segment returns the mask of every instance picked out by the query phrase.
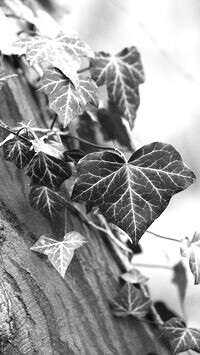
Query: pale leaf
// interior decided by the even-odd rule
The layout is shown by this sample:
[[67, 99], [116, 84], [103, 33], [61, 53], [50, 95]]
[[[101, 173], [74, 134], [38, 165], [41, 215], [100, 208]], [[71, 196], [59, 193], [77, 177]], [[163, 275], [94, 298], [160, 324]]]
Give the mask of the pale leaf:
[[78, 248], [82, 246], [86, 241], [82, 235], [77, 232], [73, 231], [66, 234], [64, 237], [63, 241], [58, 241], [43, 235], [39, 239], [30, 249], [37, 252], [47, 255], [49, 260], [57, 271], [58, 271], [63, 278], [65, 277], [65, 273], [74, 255], [74, 251]]
[[83, 113], [87, 105], [90, 104], [97, 106], [98, 105], [97, 88], [95, 83], [91, 78], [79, 76], [79, 88], [75, 89], [74, 85], [70, 82], [68, 78], [65, 76], [58, 70], [54, 68], [50, 68], [45, 71], [45, 73], [40, 82], [40, 86], [39, 90], [45, 92], [48, 97], [49, 101], [50, 108], [55, 111], [58, 115], [65, 128], [69, 123], [72, 120], [79, 115]]

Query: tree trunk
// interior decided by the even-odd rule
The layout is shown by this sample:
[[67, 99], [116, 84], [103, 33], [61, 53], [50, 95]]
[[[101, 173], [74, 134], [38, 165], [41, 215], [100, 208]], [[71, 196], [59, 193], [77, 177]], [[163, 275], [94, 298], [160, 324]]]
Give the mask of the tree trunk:
[[[13, 355], [23, 354], [66, 355], [146, 355], [151, 352], [161, 355], [169, 353], [157, 339], [156, 332], [148, 323], [131, 318], [116, 318], [111, 313], [108, 300], [114, 297], [120, 286], [119, 278], [121, 270], [110, 251], [104, 235], [90, 228], [81, 221], [78, 216], [69, 213], [68, 220], [68, 228], [76, 230], [86, 237], [88, 241], [83, 247], [77, 250], [64, 279], [58, 273], [48, 261], [47, 257], [28, 250], [39, 236], [57, 231], [58, 236], [60, 227], [50, 225], [48, 221], [30, 207], [28, 199], [29, 180], [21, 170], [17, 170], [13, 164], [4, 160], [1, 149], [0, 170], [1, 187], [0, 192], [0, 339], [0, 354]], [[22, 121], [27, 122], [31, 120], [35, 125], [46, 126], [41, 114], [35, 97], [25, 79], [17, 77], [9, 80], [0, 91], [0, 118], [11, 127]], [[0, 136], [2, 141], [7, 134], [1, 131]]]

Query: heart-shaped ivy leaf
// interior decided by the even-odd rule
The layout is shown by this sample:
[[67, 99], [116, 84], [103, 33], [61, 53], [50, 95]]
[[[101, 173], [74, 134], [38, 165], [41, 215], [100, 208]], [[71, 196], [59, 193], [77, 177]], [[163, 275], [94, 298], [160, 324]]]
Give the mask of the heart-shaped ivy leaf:
[[87, 104], [98, 105], [97, 88], [95, 82], [91, 78], [79, 76], [79, 87], [77, 90], [74, 86], [66, 76], [62, 74], [60, 70], [53, 68], [48, 68], [45, 72], [40, 82], [40, 86], [39, 90], [45, 92], [48, 97], [49, 101], [50, 108], [55, 111], [58, 115], [60, 119], [63, 124], [63, 128], [67, 126], [69, 122], [79, 115], [83, 113], [85, 109]]
[[127, 283], [122, 287], [122, 288], [118, 294], [115, 299], [110, 301], [110, 304], [112, 312], [115, 316], [121, 317], [130, 316], [128, 315], [134, 316], [134, 317], [139, 319], [145, 317], [145, 316], [150, 310], [151, 305], [152, 303], [149, 297], [146, 297], [141, 290], [137, 289], [133, 284]]
[[110, 152], [96, 152], [87, 155], [78, 162], [78, 177], [75, 183], [72, 198], [75, 202], [84, 202], [89, 205], [98, 207], [107, 220], [115, 224], [126, 232], [136, 244], [149, 226], [164, 210], [167, 206], [172, 196], [176, 193], [185, 189], [193, 183], [195, 179], [195, 175], [183, 162], [178, 152], [170, 145], [156, 142], [142, 147], [131, 156], [128, 162], [118, 155]]
[[200, 233], [195, 233], [191, 241], [186, 237], [181, 241], [181, 246], [180, 250], [181, 252], [181, 256], [186, 258], [189, 260], [189, 264], [191, 271], [194, 276], [194, 284], [196, 285], [200, 284]]
[[49, 66], [58, 68], [69, 78], [77, 88], [79, 84], [79, 81], [77, 71], [80, 67], [80, 57], [86, 56], [89, 57], [93, 57], [94, 55], [92, 51], [86, 43], [77, 37], [70, 37], [66, 36], [62, 31], [56, 37], [52, 38], [38, 35], [24, 39], [15, 42], [14, 46], [20, 48], [24, 48], [26, 53], [26, 57], [30, 65], [39, 64], [43, 64], [43, 66], [46, 62]]
[[200, 329], [191, 328], [187, 328], [184, 322], [180, 318], [176, 317], [172, 318], [163, 324], [161, 328], [161, 332], [162, 336], [166, 338], [169, 342], [171, 346], [174, 355], [175, 354], [189, 350], [193, 350], [199, 352], [200, 352]]
[[30, 162], [33, 157], [35, 153], [34, 150], [30, 149], [32, 145], [30, 141], [23, 139], [23, 137], [29, 137], [25, 134], [21, 134], [21, 139], [20, 136], [16, 137], [14, 137], [6, 141], [3, 146], [3, 151], [4, 159], [10, 161], [14, 161], [17, 168], [22, 169]]
[[37, 152], [34, 156], [27, 167], [26, 173], [31, 179], [30, 185], [43, 185], [53, 190], [57, 189], [63, 182], [64, 180], [68, 179], [71, 175], [71, 170], [69, 164], [55, 157], [49, 155], [42, 152]]
[[78, 248], [82, 246], [86, 241], [82, 235], [77, 232], [73, 231], [66, 234], [64, 237], [63, 241], [58, 241], [43, 235], [39, 239], [30, 249], [37, 252], [47, 255], [49, 260], [57, 271], [58, 271], [63, 278], [65, 277], [65, 273], [74, 255], [74, 251]]
[[66, 204], [66, 201], [64, 197], [60, 194], [44, 186], [35, 186], [33, 187], [32, 187], [29, 194], [29, 198], [30, 204], [33, 208], [37, 210], [44, 216], [48, 218], [53, 221], [55, 220], [55, 219], [60, 213], [62, 209]]
[[139, 94], [139, 84], [144, 83], [144, 74], [139, 52], [134, 47], [124, 49], [116, 55], [112, 55], [103, 52], [95, 53], [95, 58], [90, 60], [90, 66], [92, 78], [95, 80], [98, 86], [105, 84], [107, 85], [108, 96], [111, 103], [115, 105], [121, 115], [128, 121], [131, 128], [133, 128], [136, 112], [140, 103]]

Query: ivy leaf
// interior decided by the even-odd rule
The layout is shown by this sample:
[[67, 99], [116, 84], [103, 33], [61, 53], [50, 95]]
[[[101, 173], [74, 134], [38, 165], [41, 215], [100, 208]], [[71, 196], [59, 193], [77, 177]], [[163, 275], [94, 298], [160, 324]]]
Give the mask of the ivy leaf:
[[128, 121], [131, 128], [133, 128], [135, 117], [136, 119], [136, 112], [140, 103], [139, 94], [139, 84], [144, 83], [144, 74], [139, 52], [134, 47], [124, 49], [116, 55], [112, 55], [103, 52], [95, 53], [95, 58], [90, 61], [91, 76], [96, 82], [98, 86], [106, 84], [108, 93], [109, 101], [115, 105], [121, 115]]
[[134, 267], [125, 273], [120, 276], [122, 279], [128, 283], [134, 284], [141, 283], [146, 283], [148, 281], [148, 277], [147, 277], [141, 273], [138, 269]]
[[33, 208], [37, 210], [44, 216], [48, 218], [53, 221], [54, 221], [56, 217], [60, 214], [60, 212], [65, 205], [66, 205], [66, 201], [64, 197], [60, 194], [44, 186], [36, 186], [32, 187], [29, 194], [29, 198], [30, 204]]
[[181, 304], [182, 304], [185, 298], [186, 291], [187, 285], [187, 276], [185, 267], [181, 260], [173, 267], [174, 276], [173, 274], [173, 278], [172, 281], [178, 288], [178, 290], [180, 298]]
[[132, 143], [130, 135], [128, 133], [126, 126], [123, 124], [122, 119], [115, 106], [110, 104], [108, 110], [104, 109], [99, 109], [97, 112], [98, 121], [103, 129], [105, 140], [115, 140], [123, 147], [125, 147], [132, 151], [133, 151], [133, 143]]
[[196, 285], [200, 284], [200, 233], [195, 233], [191, 241], [186, 237], [181, 241], [181, 249], [180, 247], [181, 256], [186, 258], [189, 260], [189, 264], [191, 271], [194, 276], [194, 284]]
[[43, 185], [53, 190], [57, 188], [62, 184], [64, 180], [68, 179], [71, 175], [71, 170], [69, 165], [65, 162], [55, 157], [49, 155], [42, 152], [38, 152], [40, 153], [35, 154], [29, 164], [27, 168], [26, 173], [31, 179], [30, 185]]
[[130, 283], [126, 283], [122, 288], [119, 293], [114, 300], [110, 300], [110, 304], [112, 312], [115, 316], [122, 317], [128, 316], [130, 315], [135, 317], [136, 318], [140, 319], [144, 317], [150, 310], [151, 305], [152, 303], [149, 297], [146, 297], [141, 290], [138, 289], [131, 284]]
[[189, 350], [193, 350], [199, 352], [200, 352], [200, 331], [199, 329], [191, 328], [187, 328], [184, 322], [180, 318], [176, 317], [175, 317], [164, 323], [165, 324], [161, 326], [162, 336], [164, 336], [168, 340], [171, 346], [173, 353], [174, 354], [178, 354], [177, 353]]
[[83, 113], [85, 109], [87, 104], [98, 105], [97, 88], [94, 81], [88, 77], [79, 76], [79, 87], [77, 90], [67, 77], [63, 75], [61, 71], [54, 68], [48, 68], [45, 72], [40, 82], [40, 86], [39, 90], [45, 92], [48, 97], [49, 101], [50, 108], [55, 111], [58, 115], [65, 128], [70, 121], [79, 115]]
[[44, 235], [39, 238], [39, 239], [30, 249], [37, 252], [47, 255], [49, 260], [57, 271], [58, 271], [63, 278], [65, 277], [65, 273], [74, 255], [74, 251], [78, 248], [82, 246], [86, 241], [82, 235], [77, 232], [73, 231], [66, 234], [64, 237], [63, 241], [58, 241], [48, 237]]
[[85, 156], [83, 155], [85, 155], [83, 151], [78, 149], [70, 149], [72, 150], [65, 151], [63, 154], [66, 162], [71, 162], [78, 163], [79, 160]]
[[85, 56], [89, 57], [93, 57], [94, 55], [92, 51], [86, 43], [77, 37], [70, 37], [66, 36], [62, 31], [56, 37], [52, 38], [38, 35], [17, 41], [13, 46], [20, 48], [24, 48], [26, 52], [26, 57], [30, 65], [39, 64], [43, 64], [43, 66], [46, 62], [49, 66], [58, 68], [71, 80], [73, 84], [77, 87], [79, 82], [78, 78], [77, 71], [80, 67], [80, 58]]
[[149, 226], [164, 210], [167, 206], [172, 196], [190, 186], [195, 181], [195, 175], [183, 162], [178, 152], [170, 145], [163, 143], [156, 142], [144, 146], [133, 153], [128, 162], [123, 158], [116, 154], [111, 152], [100, 152], [90, 153], [80, 160], [78, 164], [78, 174], [73, 191], [72, 198], [75, 202], [83, 202], [98, 207], [107, 220], [115, 224], [126, 232], [136, 244]]
[[[3, 145], [3, 151], [4, 159], [10, 161], [14, 161], [17, 168], [22, 169], [30, 162], [33, 157], [35, 153], [34, 150], [31, 150], [32, 143], [18, 136], [19, 137], [14, 137], [6, 141]], [[21, 134], [22, 137], [29, 137], [25, 134]]]

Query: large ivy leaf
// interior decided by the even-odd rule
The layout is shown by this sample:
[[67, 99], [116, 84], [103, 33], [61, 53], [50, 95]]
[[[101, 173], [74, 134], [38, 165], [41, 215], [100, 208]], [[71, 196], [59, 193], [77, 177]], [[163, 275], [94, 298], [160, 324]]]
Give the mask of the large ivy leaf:
[[28, 61], [31, 65], [38, 64], [42, 64], [46, 63], [61, 70], [73, 83], [77, 87], [79, 82], [77, 72], [80, 66], [80, 57], [86, 56], [93, 57], [94, 55], [92, 51], [86, 43], [77, 37], [70, 37], [66, 36], [62, 31], [56, 37], [52, 38], [38, 35], [17, 41], [14, 45], [15, 47], [24, 48], [26, 52], [26, 56]]
[[74, 255], [74, 251], [78, 248], [82, 246], [86, 241], [82, 235], [77, 232], [73, 231], [66, 234], [64, 237], [63, 241], [58, 241], [48, 237], [44, 235], [40, 237], [38, 241], [29, 249], [47, 255], [49, 260], [57, 271], [58, 271], [63, 278], [68, 267]]
[[77, 90], [67, 77], [63, 75], [61, 71], [54, 68], [48, 68], [45, 72], [40, 82], [40, 87], [39, 89], [47, 94], [49, 101], [50, 108], [54, 110], [58, 115], [65, 128], [70, 121], [79, 115], [83, 113], [85, 109], [87, 104], [98, 105], [97, 88], [94, 81], [88, 77], [79, 76], [79, 87]]
[[66, 204], [66, 202], [65, 198], [58, 193], [44, 186], [36, 186], [32, 187], [29, 194], [29, 198], [30, 204], [33, 208], [37, 210], [43, 215], [53, 221], [55, 220], [55, 219], [60, 213], [62, 209]]
[[181, 246], [180, 250], [181, 252], [181, 256], [186, 258], [189, 260], [189, 264], [191, 271], [194, 276], [194, 283], [195, 285], [200, 284], [200, 233], [195, 233], [191, 241], [186, 237], [181, 241]]
[[116, 106], [120, 113], [129, 123], [131, 128], [133, 128], [136, 112], [140, 103], [139, 92], [139, 84], [144, 83], [144, 74], [139, 52], [134, 47], [124, 49], [116, 55], [112, 55], [103, 52], [95, 53], [95, 58], [90, 60], [90, 66], [92, 78], [96, 81], [97, 85], [101, 85], [106, 84], [108, 93], [109, 100]]
[[183, 162], [178, 152], [171, 145], [156, 142], [147, 145], [134, 152], [127, 163], [125, 159], [114, 153], [105, 151], [89, 154], [80, 160], [78, 164], [78, 177], [75, 183], [72, 198], [75, 202], [84, 202], [93, 206], [97, 206], [108, 221], [115, 224], [126, 232], [136, 244], [149, 226], [163, 211], [167, 206], [172, 196], [176, 193], [183, 190], [192, 184], [195, 179], [195, 175]]
[[[19, 136], [18, 137], [14, 137], [6, 141], [3, 146], [3, 151], [4, 159], [10, 161], [14, 161], [17, 168], [22, 169], [28, 164], [33, 157], [35, 153], [34, 150], [30, 149], [32, 145], [31, 142], [25, 140]], [[20, 135], [22, 136], [27, 137], [27, 135]]]
[[53, 190], [57, 188], [62, 184], [64, 180], [68, 179], [71, 175], [71, 170], [69, 164], [65, 163], [64, 161], [57, 158], [41, 152], [35, 154], [27, 167], [26, 173], [31, 179], [30, 185], [43, 185]]
[[178, 354], [177, 353], [189, 350], [193, 350], [199, 352], [200, 352], [200, 329], [191, 328], [187, 328], [185, 324], [180, 318], [176, 317], [174, 317], [168, 321], [164, 323], [165, 324], [161, 327], [162, 333], [162, 334], [169, 342], [171, 346], [173, 353], [174, 354]]
[[123, 317], [131, 315], [139, 319], [144, 317], [150, 310], [151, 305], [152, 303], [150, 299], [150, 298], [145, 296], [142, 291], [133, 286], [133, 285], [134, 284], [126, 283], [122, 288], [119, 293], [114, 300], [111, 300], [110, 303], [111, 308], [114, 315], [119, 317]]
[[174, 276], [173, 274], [173, 277], [172, 282], [177, 286], [180, 298], [181, 304], [183, 304], [183, 300], [184, 302], [187, 286], [187, 276], [185, 267], [181, 260], [173, 267]]

